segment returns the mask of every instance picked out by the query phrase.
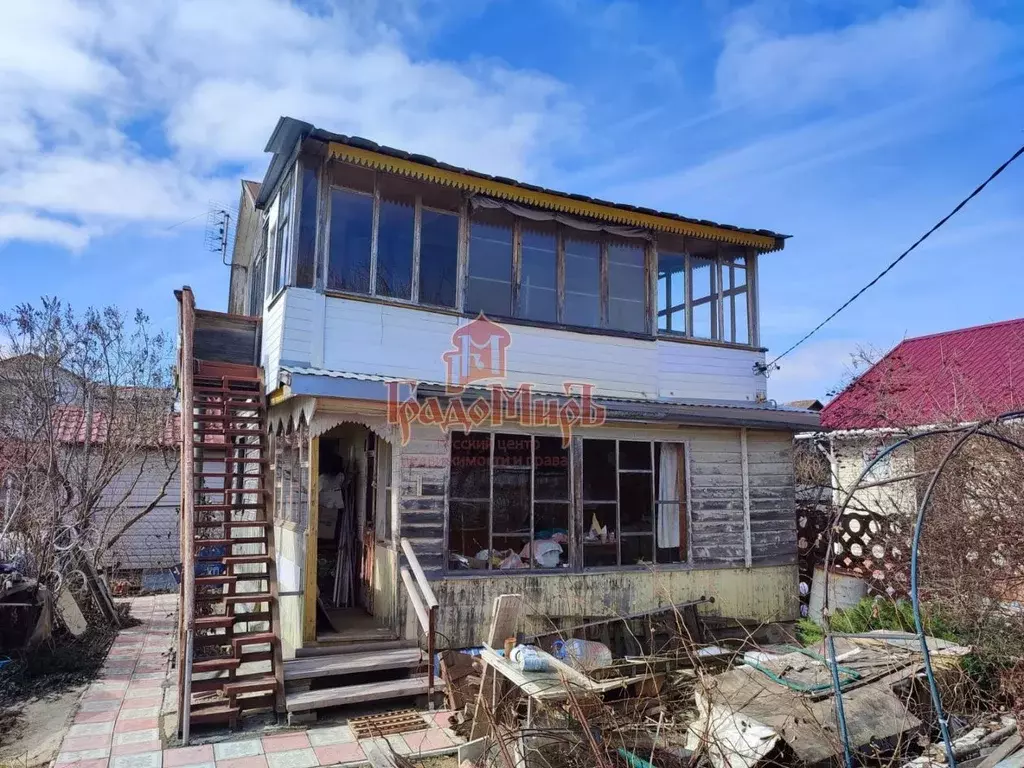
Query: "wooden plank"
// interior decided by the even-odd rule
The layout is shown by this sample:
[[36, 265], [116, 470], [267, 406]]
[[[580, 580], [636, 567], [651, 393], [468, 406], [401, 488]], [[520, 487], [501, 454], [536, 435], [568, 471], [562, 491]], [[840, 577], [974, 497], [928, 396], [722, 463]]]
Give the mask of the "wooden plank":
[[309, 508], [306, 542], [304, 593], [303, 642], [316, 641], [317, 555], [318, 505], [319, 437], [311, 437], [309, 443], [309, 480], [307, 495]]
[[994, 749], [991, 753], [984, 758], [977, 768], [993, 768], [1001, 761], [1022, 745], [1022, 739], [1019, 733], [1011, 736], [999, 746]]
[[750, 488], [750, 475], [748, 453], [747, 428], [743, 427], [740, 431], [743, 501], [744, 525], [744, 561], [747, 568], [752, 567], [751, 511]]
[[[497, 597], [493, 603], [491, 624], [485, 644], [490, 647], [499, 647], [503, 645], [505, 638], [514, 635], [523, 609], [523, 599], [521, 594], [508, 594]], [[475, 707], [470, 739], [471, 741], [486, 735], [489, 729], [489, 721], [485, 715], [495, 686], [495, 674], [488, 664], [483, 671], [480, 690]]]
[[370, 683], [309, 691], [287, 695], [286, 706], [288, 712], [298, 712], [365, 702], [411, 697], [427, 693], [427, 680], [425, 676], [390, 681]]
[[422, 662], [422, 654], [418, 648], [399, 648], [393, 650], [356, 653], [345, 653], [332, 656], [315, 656], [298, 658], [284, 663], [284, 677], [286, 681], [376, 671], [418, 667]]

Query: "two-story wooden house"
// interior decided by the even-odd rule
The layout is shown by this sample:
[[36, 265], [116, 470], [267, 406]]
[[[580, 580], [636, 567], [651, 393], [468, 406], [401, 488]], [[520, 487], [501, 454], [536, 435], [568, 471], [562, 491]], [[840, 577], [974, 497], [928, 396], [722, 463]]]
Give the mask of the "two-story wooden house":
[[335, 640], [413, 638], [429, 622], [450, 647], [479, 644], [486, 634], [492, 601], [500, 593], [522, 592], [533, 616], [584, 617], [620, 615], [713, 595], [713, 612], [735, 617], [782, 621], [798, 617], [792, 434], [817, 427], [818, 415], [767, 400], [758, 322], [758, 265], [762, 255], [783, 248], [784, 236], [564, 193], [479, 173], [282, 117], [266, 148], [273, 156], [261, 185], [243, 184], [229, 301], [230, 313], [259, 318], [256, 345], [269, 402], [270, 454], [280, 629], [284, 659]]

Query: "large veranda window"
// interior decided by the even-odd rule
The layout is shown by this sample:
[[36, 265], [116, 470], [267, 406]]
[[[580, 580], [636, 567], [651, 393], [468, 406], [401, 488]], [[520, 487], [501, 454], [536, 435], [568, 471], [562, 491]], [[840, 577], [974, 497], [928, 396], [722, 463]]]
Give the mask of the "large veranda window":
[[[447, 554], [448, 570], [506, 570], [621, 567], [679, 563], [687, 561], [686, 449], [682, 443], [588, 439], [582, 440], [582, 466], [574, 469], [560, 438], [505, 434], [453, 433], [451, 444]], [[572, 478], [575, 471], [582, 471], [582, 497], [573, 503]], [[574, 555], [570, 542], [572, 530], [582, 530], [582, 555]]]
[[648, 332], [646, 263], [647, 241], [642, 238], [626, 238], [574, 229], [568, 226], [516, 218], [507, 212], [491, 208], [480, 208], [471, 213], [468, 246], [468, 282], [465, 310], [471, 314], [481, 312], [498, 318], [513, 317], [537, 322], [610, 329], [643, 334]]
[[696, 241], [688, 241], [688, 245], [667, 237], [659, 243], [657, 275], [657, 324], [659, 335], [677, 335], [743, 345], [753, 344], [749, 302], [749, 273], [751, 260], [743, 248], [722, 246]]
[[448, 543], [448, 566], [450, 570], [548, 570], [569, 568], [570, 474], [569, 453], [560, 438], [497, 433], [453, 433], [451, 437]]
[[687, 558], [686, 460], [684, 444], [625, 440], [583, 439], [583, 478], [583, 566], [591, 568], [686, 562]]
[[388, 175], [347, 169], [341, 179], [346, 186], [332, 186], [330, 193], [326, 290], [361, 294], [439, 307], [455, 308], [458, 271], [459, 214], [448, 196], [424, 191], [412, 182]]

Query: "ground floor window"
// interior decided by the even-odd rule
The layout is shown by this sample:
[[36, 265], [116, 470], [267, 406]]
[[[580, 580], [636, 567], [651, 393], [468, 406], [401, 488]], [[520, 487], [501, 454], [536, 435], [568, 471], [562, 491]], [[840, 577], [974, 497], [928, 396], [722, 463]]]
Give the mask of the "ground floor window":
[[[449, 475], [447, 557], [449, 570], [548, 570], [636, 566], [645, 564], [686, 562], [687, 556], [686, 453], [682, 443], [583, 438], [577, 445], [578, 466], [574, 466], [571, 450], [557, 437], [493, 433], [452, 433]], [[582, 482], [572, 482], [577, 473]]]

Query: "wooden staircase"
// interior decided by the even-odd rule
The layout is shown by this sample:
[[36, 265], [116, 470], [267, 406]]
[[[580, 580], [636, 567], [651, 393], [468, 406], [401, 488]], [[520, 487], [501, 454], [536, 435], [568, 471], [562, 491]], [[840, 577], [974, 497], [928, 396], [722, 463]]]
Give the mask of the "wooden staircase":
[[182, 561], [195, 563], [191, 658], [182, 658], [182, 664], [189, 665], [190, 689], [182, 707], [188, 711], [189, 724], [226, 723], [233, 727], [245, 713], [267, 709], [284, 711], [284, 684], [280, 640], [272, 515], [268, 507], [268, 436], [266, 427], [267, 405], [261, 371], [257, 366], [194, 360], [189, 403], [183, 395], [182, 409], [185, 420], [191, 415], [192, 430], [183, 430], [183, 440], [191, 439], [192, 471], [183, 483], [192, 503], [192, 526], [186, 535], [193, 556]]

